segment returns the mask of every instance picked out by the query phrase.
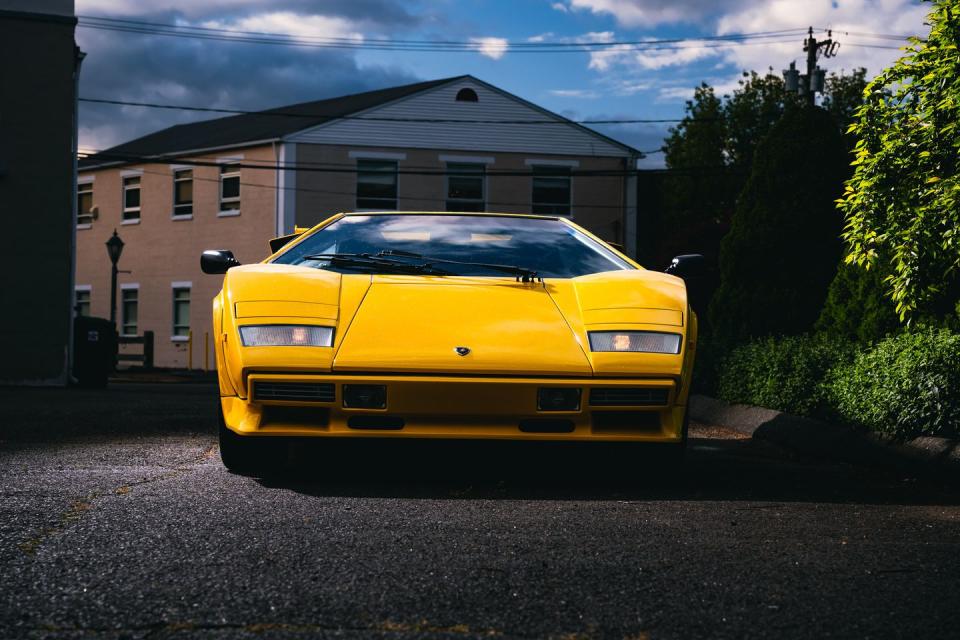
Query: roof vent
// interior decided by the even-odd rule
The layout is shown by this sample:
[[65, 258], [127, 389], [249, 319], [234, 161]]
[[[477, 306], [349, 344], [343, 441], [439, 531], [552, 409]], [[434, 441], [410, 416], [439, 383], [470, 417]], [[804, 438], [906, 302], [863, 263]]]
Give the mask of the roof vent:
[[473, 89], [469, 88], [463, 88], [458, 91], [455, 99], [456, 101], [465, 102], [478, 102], [478, 95]]

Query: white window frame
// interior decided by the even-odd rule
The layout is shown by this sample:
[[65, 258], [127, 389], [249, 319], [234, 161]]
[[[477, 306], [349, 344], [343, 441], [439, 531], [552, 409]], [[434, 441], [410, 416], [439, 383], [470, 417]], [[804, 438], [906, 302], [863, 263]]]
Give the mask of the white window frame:
[[[241, 196], [242, 186], [240, 183], [242, 176], [242, 168], [238, 166], [234, 170], [224, 175], [224, 169], [230, 165], [239, 165], [243, 157], [232, 157], [230, 158], [218, 158], [219, 170], [220, 172], [218, 182], [218, 209], [217, 217], [226, 217], [239, 216], [241, 212], [242, 206]], [[238, 182], [238, 196], [224, 199], [223, 192], [223, 183], [225, 177], [231, 178], [236, 177]], [[236, 204], [236, 208], [224, 209], [225, 204], [227, 205]]]
[[77, 179], [77, 198], [78, 204], [76, 226], [77, 230], [92, 229], [93, 215], [89, 212], [81, 212], [79, 208], [79, 198], [82, 187], [89, 187], [89, 191], [91, 195], [91, 206], [93, 202], [93, 194], [94, 176], [84, 176]]
[[[127, 225], [140, 224], [142, 214], [143, 198], [143, 170], [135, 170], [133, 171], [124, 171], [120, 173], [121, 181], [121, 225]], [[138, 180], [136, 188], [139, 192], [139, 205], [136, 207], [126, 207], [126, 194], [128, 190], [126, 181], [131, 178], [137, 178]], [[136, 217], [126, 217], [131, 213], [136, 213]]]
[[[139, 283], [121, 283], [119, 287], [121, 291], [120, 301], [120, 320], [119, 335], [126, 337], [134, 337], [139, 335], [139, 320], [140, 316], [139, 303], [140, 299], [139, 292], [140, 287]], [[135, 324], [135, 329], [134, 333], [127, 333], [125, 330], [127, 323], [125, 301], [123, 296], [123, 292], [132, 290], [137, 292], [137, 296], [135, 301], [137, 309], [137, 320]]]
[[196, 179], [193, 174], [195, 167], [191, 165], [171, 165], [172, 187], [172, 210], [171, 219], [175, 221], [182, 220], [192, 220], [195, 201], [195, 190], [191, 191], [194, 197], [191, 201], [191, 213], [187, 214], [177, 214], [176, 190], [178, 181], [177, 173], [183, 171], [191, 171], [191, 176], [189, 180], [194, 183], [194, 188]]
[[[77, 303], [77, 298], [76, 294], [80, 292], [85, 292], [89, 294], [88, 305], [90, 306], [90, 310], [92, 313], [92, 292], [93, 290], [92, 285], [86, 284], [77, 284], [74, 288], [75, 295], [74, 296], [74, 302], [73, 309], [75, 310]], [[76, 311], [73, 313], [76, 314]]]
[[[451, 202], [454, 203], [460, 202], [465, 203], [479, 203], [481, 207], [479, 211], [485, 211], [487, 208], [487, 193], [488, 183], [485, 163], [446, 162], [445, 189], [445, 194], [444, 205], [447, 210], [460, 211], [464, 209], [453, 209], [449, 206]], [[481, 179], [481, 196], [479, 200], [473, 199], [454, 199], [450, 197], [450, 179], [453, 175], [470, 177], [474, 174]], [[450, 168], [450, 164], [467, 164], [479, 167], [479, 171], [471, 173], [472, 172], [454, 173]]]
[[171, 283], [171, 326], [171, 342], [186, 342], [190, 340], [190, 325], [187, 326], [187, 335], [180, 335], [176, 334], [177, 325], [176, 324], [176, 291], [186, 289], [189, 293], [188, 305], [190, 305], [192, 310], [192, 282], [188, 281], [175, 281]]

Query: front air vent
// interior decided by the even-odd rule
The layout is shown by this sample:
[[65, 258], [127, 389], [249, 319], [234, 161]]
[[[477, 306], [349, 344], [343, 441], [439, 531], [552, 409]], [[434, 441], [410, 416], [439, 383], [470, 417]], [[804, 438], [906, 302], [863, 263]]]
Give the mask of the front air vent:
[[335, 385], [331, 383], [290, 382], [253, 381], [253, 401], [283, 401], [306, 402], [333, 402], [335, 398]]
[[608, 388], [593, 388], [590, 392], [589, 401], [591, 406], [658, 406], [667, 404], [669, 393], [668, 389], [623, 387], [612, 387]]

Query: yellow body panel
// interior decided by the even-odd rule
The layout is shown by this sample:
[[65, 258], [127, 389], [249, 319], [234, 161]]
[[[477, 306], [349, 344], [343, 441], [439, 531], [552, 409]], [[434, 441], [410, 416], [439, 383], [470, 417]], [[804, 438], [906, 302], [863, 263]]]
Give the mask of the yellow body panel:
[[[237, 434], [257, 436], [493, 438], [503, 439], [680, 441], [696, 345], [696, 318], [689, 310], [683, 280], [643, 269], [628, 260], [636, 269], [605, 272], [574, 278], [525, 283], [506, 277], [426, 276], [345, 274], [306, 267], [266, 263], [236, 267], [226, 273], [223, 289], [214, 302], [214, 329], [222, 408], [226, 426]], [[680, 354], [592, 353], [587, 331], [619, 329], [681, 333]], [[247, 347], [240, 345], [239, 325], [308, 324], [333, 327], [332, 347]], [[325, 401], [262, 399], [252, 392], [257, 382], [328, 385], [333, 395]], [[661, 401], [645, 406], [592, 406], [592, 390], [631, 389], [660, 394]], [[352, 409], [344, 407], [343, 386], [353, 384], [384, 385], [387, 405], [382, 409]], [[537, 408], [537, 391], [543, 387], [574, 387], [580, 390], [580, 407], [575, 411], [544, 411]], [[402, 421], [402, 428], [376, 429], [351, 427], [351, 416], [383, 416]], [[522, 425], [552, 424], [551, 419], [569, 427], [565, 432], [530, 431]], [[344, 215], [339, 213], [291, 242], [290, 247]], [[470, 348], [467, 355], [457, 355], [456, 346]]]

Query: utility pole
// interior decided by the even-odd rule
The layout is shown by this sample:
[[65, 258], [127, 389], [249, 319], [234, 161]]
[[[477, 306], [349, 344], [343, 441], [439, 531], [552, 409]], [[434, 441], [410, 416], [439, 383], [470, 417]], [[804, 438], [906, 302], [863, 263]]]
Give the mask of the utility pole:
[[783, 71], [786, 89], [790, 91], [795, 91], [806, 100], [807, 104], [811, 106], [815, 105], [815, 94], [823, 92], [825, 85], [825, 71], [817, 65], [818, 58], [822, 55], [826, 58], [835, 57], [841, 43], [832, 40], [832, 32], [828, 30], [826, 39], [819, 41], [815, 38], [812, 27], [810, 27], [803, 48], [807, 55], [807, 73], [801, 76], [796, 68], [795, 62], [791, 62], [789, 68]]

